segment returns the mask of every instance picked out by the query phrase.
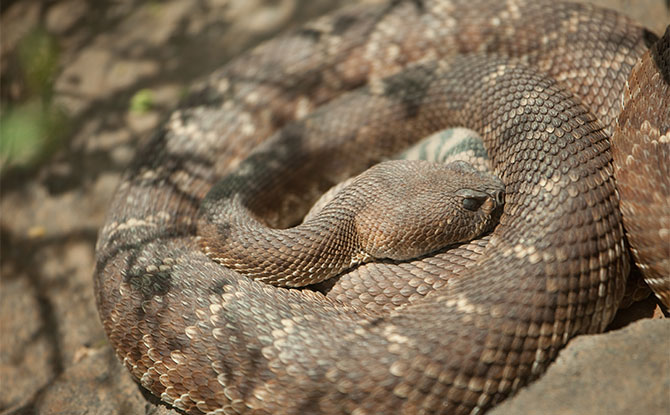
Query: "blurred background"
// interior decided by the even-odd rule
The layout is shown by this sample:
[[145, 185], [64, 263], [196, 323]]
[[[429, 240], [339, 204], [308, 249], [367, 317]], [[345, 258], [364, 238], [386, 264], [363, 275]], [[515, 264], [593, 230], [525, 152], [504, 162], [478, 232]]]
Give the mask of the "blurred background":
[[[123, 169], [132, 158], [138, 141], [147, 136], [195, 83], [239, 53], [272, 36], [353, 0], [169, 0], [165, 1], [59, 0], [3, 1], [0, 5], [0, 385], [0, 414], [65, 413], [173, 413], [166, 408], [149, 405], [117, 361], [106, 341], [95, 307], [92, 282], [96, 234]], [[670, 20], [668, 0], [599, 0], [591, 2], [620, 10], [660, 34]]]

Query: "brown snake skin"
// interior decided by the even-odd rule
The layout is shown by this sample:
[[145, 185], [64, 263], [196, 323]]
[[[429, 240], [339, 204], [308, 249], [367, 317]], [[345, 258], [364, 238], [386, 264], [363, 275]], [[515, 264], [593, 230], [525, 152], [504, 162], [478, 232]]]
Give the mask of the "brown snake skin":
[[[628, 73], [656, 37], [616, 13], [582, 5], [538, 1], [410, 0], [349, 8], [319, 20], [293, 34], [275, 39], [231, 62], [202, 85], [139, 151], [116, 193], [97, 245], [96, 291], [99, 313], [113, 348], [135, 378], [160, 399], [191, 414], [415, 413], [480, 414], [541, 374], [563, 346], [576, 334], [601, 332], [613, 316], [622, 295], [629, 266], [607, 138], [615, 126]], [[251, 210], [273, 227], [295, 224], [320, 192], [439, 129], [459, 124], [480, 131], [496, 173], [506, 185], [505, 209], [492, 235], [450, 251], [401, 264], [367, 264], [356, 270], [379, 269], [406, 276], [410, 289], [398, 288], [397, 293], [407, 299], [404, 306], [377, 316], [356, 305], [342, 304], [318, 293], [273, 287], [247, 279], [210, 260], [199, 248], [195, 230], [200, 202], [215, 182], [228, 172], [242, 181], [261, 170], [268, 173], [254, 187], [266, 193]], [[444, 282], [445, 268], [462, 275]]]
[[[633, 257], [643, 273], [646, 281], [666, 307], [670, 307], [670, 37], [670, 26], [659, 42], [652, 46], [651, 50], [633, 70], [624, 92], [624, 109], [620, 115], [612, 139], [612, 150], [618, 190], [621, 198], [621, 211]], [[645, 185], [652, 182], [653, 186]]]

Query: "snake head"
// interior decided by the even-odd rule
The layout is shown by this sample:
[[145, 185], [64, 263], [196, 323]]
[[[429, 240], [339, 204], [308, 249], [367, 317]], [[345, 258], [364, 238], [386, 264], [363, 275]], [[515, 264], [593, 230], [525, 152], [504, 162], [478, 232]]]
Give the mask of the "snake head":
[[377, 168], [372, 168], [360, 183], [375, 184], [375, 190], [360, 191], [366, 196], [361, 209], [356, 215], [357, 238], [361, 243], [363, 250], [373, 258], [388, 258], [396, 260], [409, 260], [442, 249], [450, 245], [470, 241], [490, 230], [495, 225], [504, 202], [505, 195], [503, 182], [493, 174], [481, 172], [468, 163], [460, 161], [447, 164], [435, 163], [419, 160], [398, 160], [379, 164]]

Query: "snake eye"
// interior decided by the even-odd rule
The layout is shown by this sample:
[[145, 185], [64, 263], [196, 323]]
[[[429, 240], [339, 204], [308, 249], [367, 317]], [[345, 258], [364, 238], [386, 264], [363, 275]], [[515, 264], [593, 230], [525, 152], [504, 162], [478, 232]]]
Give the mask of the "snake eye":
[[476, 197], [469, 197], [463, 199], [463, 207], [468, 210], [473, 211], [475, 211], [479, 209], [486, 199], [486, 197], [482, 198]]
[[478, 191], [470, 189], [462, 189], [457, 192], [457, 194], [463, 197], [462, 202], [464, 208], [471, 211], [477, 211], [482, 205], [489, 197], [489, 195], [483, 192]]

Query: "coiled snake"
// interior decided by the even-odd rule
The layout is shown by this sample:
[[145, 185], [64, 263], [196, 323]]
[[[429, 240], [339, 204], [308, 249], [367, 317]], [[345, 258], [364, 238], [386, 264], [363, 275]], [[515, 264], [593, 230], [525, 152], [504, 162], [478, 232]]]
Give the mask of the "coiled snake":
[[[608, 140], [615, 126], [628, 76], [639, 57], [655, 42], [655, 36], [616, 13], [584, 5], [538, 1], [410, 0], [349, 8], [319, 20], [290, 35], [269, 42], [231, 62], [193, 93], [139, 152], [116, 193], [97, 244], [96, 293], [99, 312], [112, 346], [136, 380], [162, 400], [189, 413], [450, 413], [481, 413], [541, 374], [560, 349], [575, 335], [602, 331], [610, 321], [621, 298], [629, 266]], [[344, 304], [313, 291], [278, 288], [250, 280], [211, 261], [200, 249], [196, 231], [201, 200], [221, 177], [261, 178], [246, 184], [259, 193], [252, 212], [272, 227], [295, 225], [320, 192], [439, 129], [461, 125], [481, 133], [494, 168], [506, 187], [504, 212], [491, 236], [447, 251], [398, 264], [387, 262], [360, 266], [355, 272], [392, 273], [383, 293], [405, 305], [387, 313], [372, 314], [365, 304]], [[668, 166], [668, 32], [644, 61], [656, 69], [642, 69], [628, 87], [632, 102], [645, 95], [660, 115], [641, 124], [646, 137], [660, 148], [662, 169]], [[667, 269], [652, 286], [667, 293]], [[635, 127], [639, 113], [632, 113], [622, 127]], [[337, 283], [354, 285], [359, 277], [342, 276]], [[655, 188], [668, 192], [667, 174]]]

